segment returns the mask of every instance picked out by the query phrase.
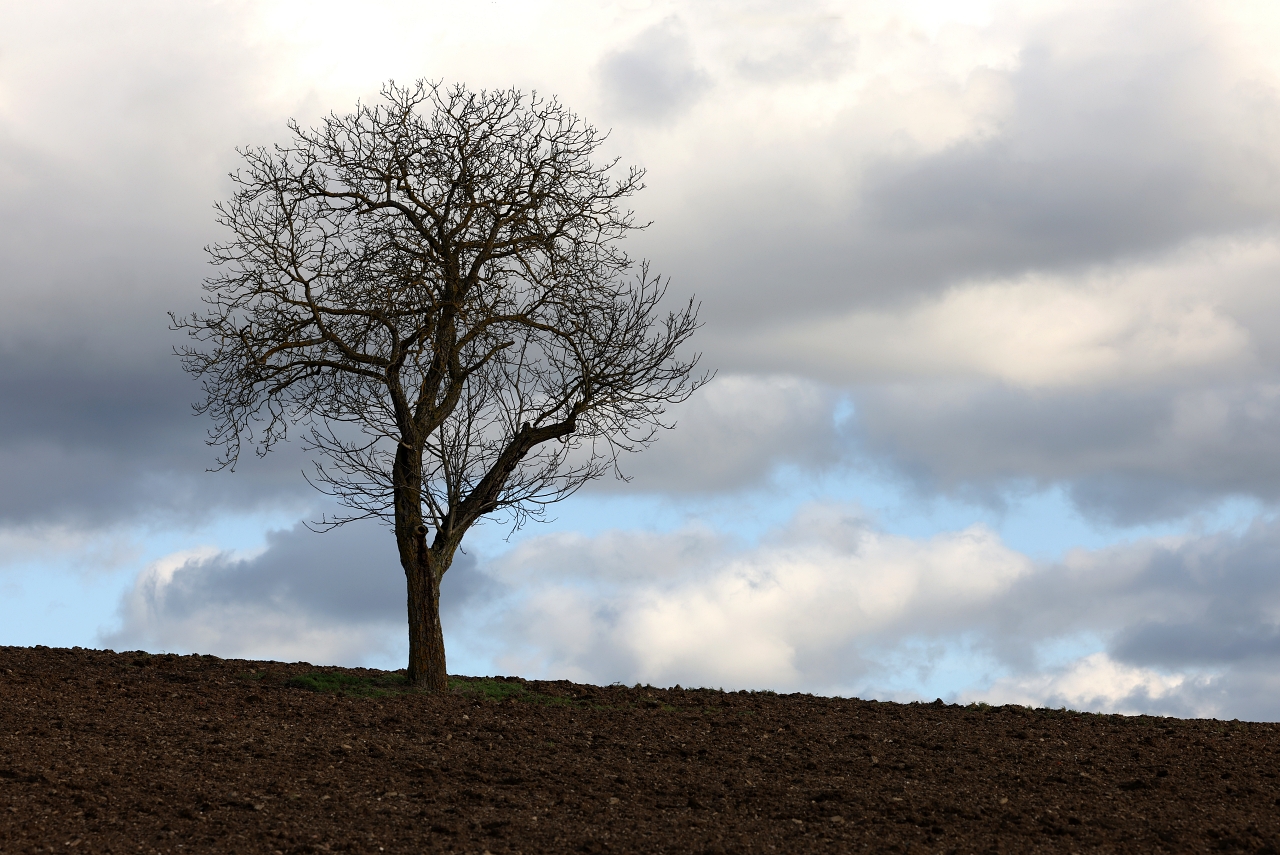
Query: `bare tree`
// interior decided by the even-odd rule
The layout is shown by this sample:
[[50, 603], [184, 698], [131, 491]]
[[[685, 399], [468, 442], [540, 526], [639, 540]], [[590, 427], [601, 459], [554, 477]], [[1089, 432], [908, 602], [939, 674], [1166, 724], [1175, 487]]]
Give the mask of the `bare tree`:
[[313, 484], [336, 497], [351, 513], [320, 521], [323, 528], [374, 516], [393, 526], [408, 587], [409, 681], [434, 691], [448, 685], [439, 610], [440, 584], [467, 530], [483, 517], [495, 514], [516, 526], [610, 470], [618, 472], [618, 456], [652, 443], [667, 404], [683, 401], [708, 377], [693, 374], [698, 357], [682, 360], [675, 353], [699, 326], [695, 304], [660, 315], [665, 283], [625, 255], [618, 242], [638, 226], [622, 202], [642, 187], [642, 169], [611, 179], [616, 161], [594, 166], [591, 159], [605, 137], [555, 100], [418, 82], [411, 87], [384, 86], [381, 102], [306, 130], [292, 121], [290, 145], [240, 150], [245, 166], [232, 175], [237, 192], [216, 210], [233, 238], [208, 250], [219, 270], [204, 283], [206, 310], [171, 321], [196, 342], [179, 350], [185, 370], [201, 379], [205, 398], [195, 409], [213, 417], [209, 443], [220, 448], [219, 467], [233, 467], [246, 443], [264, 455], [296, 425], [318, 458]]

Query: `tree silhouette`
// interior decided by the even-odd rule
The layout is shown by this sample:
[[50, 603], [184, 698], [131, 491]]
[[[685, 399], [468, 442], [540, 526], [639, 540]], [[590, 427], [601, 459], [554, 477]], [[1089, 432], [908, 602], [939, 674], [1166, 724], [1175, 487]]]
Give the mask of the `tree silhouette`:
[[204, 311], [170, 320], [195, 341], [179, 350], [185, 370], [201, 379], [205, 398], [195, 409], [212, 417], [209, 443], [219, 447], [218, 467], [233, 467], [246, 443], [264, 455], [296, 425], [317, 459], [312, 483], [337, 498], [349, 512], [319, 521], [322, 528], [374, 516], [392, 525], [407, 580], [410, 682], [435, 691], [448, 685], [439, 612], [440, 583], [467, 531], [483, 517], [496, 514], [517, 526], [611, 469], [618, 474], [618, 457], [652, 443], [667, 405], [685, 400], [708, 376], [693, 376], [698, 357], [681, 360], [675, 352], [699, 327], [695, 303], [661, 314], [665, 283], [626, 255], [618, 243], [638, 226], [622, 202], [642, 187], [642, 169], [611, 178], [616, 162], [591, 163], [605, 136], [557, 102], [511, 91], [482, 92], [421, 82], [409, 87], [386, 84], [380, 102], [305, 130], [292, 120], [290, 145], [239, 150], [245, 165], [231, 176], [237, 191], [216, 209], [232, 239], [208, 249], [219, 270], [205, 282]]

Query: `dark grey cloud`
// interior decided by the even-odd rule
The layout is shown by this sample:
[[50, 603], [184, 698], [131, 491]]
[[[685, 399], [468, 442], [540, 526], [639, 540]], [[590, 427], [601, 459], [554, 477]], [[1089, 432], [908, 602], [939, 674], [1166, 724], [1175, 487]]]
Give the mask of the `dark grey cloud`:
[[1230, 139], [1234, 129], [1205, 128], [1202, 123], [1225, 114], [1280, 116], [1280, 99], [1270, 91], [1234, 91], [1219, 67], [1224, 58], [1195, 44], [1190, 34], [1180, 34], [1175, 43], [1083, 58], [1065, 56], [1051, 45], [1033, 45], [1023, 51], [1018, 69], [1008, 76], [1013, 102], [1007, 118], [991, 139], [963, 142], [930, 157], [877, 164], [869, 171], [861, 200], [863, 221], [871, 232], [914, 246], [919, 252], [948, 261], [947, 269], [962, 276], [1007, 275], [1030, 269], [1058, 269], [1102, 263], [1176, 245], [1188, 239], [1275, 225], [1280, 211], [1273, 195], [1255, 192], [1256, 185], [1280, 187], [1280, 161], [1262, 140]]
[[600, 72], [602, 95], [606, 109], [614, 114], [642, 121], [662, 121], [672, 118], [692, 105], [710, 87], [710, 77], [699, 66], [691, 44], [680, 21], [673, 17], [643, 31], [624, 48], [610, 53], [601, 61]]
[[[174, 342], [156, 329], [125, 335], [117, 348], [101, 340], [104, 332], [67, 330], [64, 342], [43, 340], [9, 345], [0, 356], [0, 483], [0, 524], [56, 524], [96, 527], [131, 521], [185, 523], [203, 519], [217, 511], [304, 505], [316, 501], [300, 472], [309, 464], [294, 446], [259, 461], [251, 455], [235, 472], [206, 472], [215, 462], [214, 452], [204, 444], [208, 423], [192, 415], [190, 404], [198, 398], [199, 387], [184, 375], [168, 349]], [[151, 317], [153, 325], [164, 331], [162, 318]]]
[[[182, 524], [206, 521], [221, 512], [308, 504], [316, 498], [299, 473], [310, 465], [297, 447], [282, 447], [263, 460], [246, 459], [235, 473], [205, 473], [214, 455], [203, 443], [208, 423], [189, 414], [201, 392], [169, 351], [183, 340], [168, 330], [167, 312], [197, 310], [207, 266], [203, 246], [222, 237], [213, 220], [212, 203], [230, 191], [224, 174], [237, 165], [234, 145], [282, 140], [290, 114], [306, 121], [324, 109], [346, 110], [351, 104], [314, 102], [316, 93], [301, 91], [304, 105], [259, 102], [245, 94], [259, 91], [272, 58], [240, 38], [238, 18], [198, 4], [186, 11], [158, 10], [77, 16], [78, 38], [97, 28], [101, 36], [65, 59], [64, 79], [40, 77], [40, 87], [24, 88], [17, 119], [0, 114], [0, 277], [6, 303], [0, 330], [0, 525], [68, 524], [91, 528], [143, 521]], [[708, 83], [677, 20], [650, 29], [604, 62], [604, 78], [620, 110], [655, 120], [689, 106]], [[57, 18], [34, 15], [23, 26], [30, 38], [53, 37]], [[701, 483], [742, 483], [725, 454], [720, 467]], [[44, 61], [13, 46], [7, 55], [22, 68]], [[769, 468], [767, 459], [751, 457], [747, 476]], [[668, 451], [657, 466], [682, 471]]]
[[[282, 134], [284, 116], [272, 117], [270, 129], [244, 100], [245, 87], [265, 58], [240, 42], [235, 23], [212, 4], [142, 10], [66, 5], [32, 11], [3, 36], [6, 61], [29, 75], [0, 121], [0, 287], [6, 301], [0, 324], [0, 526], [70, 524], [84, 529], [118, 524], [203, 521], [219, 511], [305, 504], [311, 500], [298, 472], [304, 462], [286, 455], [247, 465], [232, 477], [206, 474], [214, 456], [202, 443], [208, 425], [190, 415], [199, 387], [184, 376], [170, 350], [181, 341], [168, 330], [167, 311], [187, 312], [199, 307], [200, 283], [207, 270], [202, 246], [218, 237], [211, 204], [228, 190], [225, 174], [235, 163], [234, 146], [248, 136], [266, 143]], [[56, 59], [58, 72], [36, 70]]]
[[1165, 599], [1172, 607], [1143, 617], [1124, 628], [1113, 639], [1110, 652], [1118, 660], [1146, 666], [1173, 668], [1277, 664], [1280, 658], [1280, 523], [1269, 520], [1257, 522], [1242, 534], [1220, 535], [1172, 548], [1158, 550], [1150, 557], [1144, 578], [1136, 580], [1145, 597]]
[[1128, 386], [1110, 389], [1021, 390], [994, 383], [954, 383], [945, 385], [900, 385], [866, 389], [857, 395], [854, 434], [864, 454], [929, 492], [938, 491], [998, 502], [1002, 494], [1063, 483], [1082, 512], [1101, 520], [1125, 525], [1179, 517], [1229, 496], [1252, 496], [1266, 502], [1280, 500], [1280, 407], [1268, 384], [1224, 384], [1208, 389]]
[[[1253, 614], [1239, 616], [1254, 619], [1246, 625], [1224, 625], [1217, 621], [1187, 622], [1183, 623], [1151, 622], [1126, 628], [1117, 639], [1113, 649], [1118, 659], [1159, 667], [1193, 667], [1228, 663], [1233, 664], [1261, 659], [1273, 663], [1280, 660], [1280, 628], [1269, 621], [1261, 626], [1255, 609]], [[1217, 619], [1223, 615], [1211, 615]]]
[[211, 604], [269, 602], [285, 608], [302, 610], [320, 620], [336, 620], [356, 622], [395, 619], [404, 598], [404, 581], [395, 550], [393, 537], [382, 527], [374, 524], [319, 535], [299, 525], [289, 530], [268, 533], [266, 550], [255, 558], [238, 560], [225, 554], [209, 561], [188, 563], [174, 573], [164, 592], [166, 614], [175, 618], [187, 617]]

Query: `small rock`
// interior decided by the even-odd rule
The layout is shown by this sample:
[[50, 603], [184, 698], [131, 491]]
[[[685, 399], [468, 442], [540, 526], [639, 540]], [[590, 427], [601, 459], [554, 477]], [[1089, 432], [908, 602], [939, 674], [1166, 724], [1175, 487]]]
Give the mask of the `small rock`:
[[617, 797], [611, 797], [609, 800], [609, 804], [613, 805], [616, 804], [620, 803], [620, 799]]
[[1009, 800], [1008, 799], [1007, 797], [1002, 797], [999, 799], [999, 803], [1003, 805], [1003, 804], [1007, 804]]

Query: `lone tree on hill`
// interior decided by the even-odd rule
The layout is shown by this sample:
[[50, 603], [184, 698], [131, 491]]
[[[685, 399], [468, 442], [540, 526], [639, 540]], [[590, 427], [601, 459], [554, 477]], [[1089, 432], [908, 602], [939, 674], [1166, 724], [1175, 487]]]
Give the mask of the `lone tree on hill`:
[[306, 130], [292, 120], [290, 145], [240, 150], [245, 165], [232, 176], [237, 192], [215, 209], [233, 237], [208, 249], [219, 270], [205, 282], [204, 311], [170, 321], [196, 342], [179, 350], [185, 371], [201, 379], [205, 400], [194, 408], [213, 417], [209, 443], [220, 448], [217, 468], [234, 467], [245, 443], [264, 454], [299, 424], [307, 450], [320, 453], [312, 483], [341, 502], [350, 513], [320, 521], [325, 528], [372, 516], [392, 525], [407, 580], [410, 683], [432, 690], [447, 688], [446, 663], [439, 609], [440, 584], [467, 530], [484, 516], [499, 514], [516, 527], [617, 465], [620, 453], [639, 450], [653, 441], [667, 404], [684, 401], [708, 376], [693, 376], [698, 357], [682, 360], [675, 353], [699, 326], [694, 302], [661, 316], [665, 283], [625, 255], [618, 242], [638, 226], [623, 201], [642, 188], [643, 169], [611, 180], [614, 164], [590, 162], [605, 136], [557, 102], [513, 91], [480, 92], [419, 82], [411, 87], [384, 86], [381, 102]]

